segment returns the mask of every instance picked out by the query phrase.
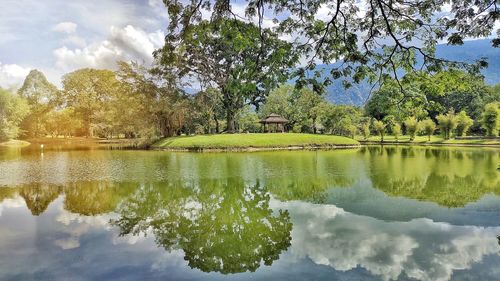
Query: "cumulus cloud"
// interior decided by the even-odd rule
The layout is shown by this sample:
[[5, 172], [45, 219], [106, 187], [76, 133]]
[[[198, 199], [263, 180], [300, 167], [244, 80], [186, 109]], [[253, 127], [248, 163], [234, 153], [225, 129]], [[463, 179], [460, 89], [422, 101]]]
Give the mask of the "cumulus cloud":
[[16, 88], [20, 86], [29, 72], [30, 68], [23, 67], [19, 65], [15, 64], [2, 64], [0, 61], [0, 87], [8, 89]]
[[100, 42], [94, 43], [82, 48], [71, 49], [66, 46], [56, 49], [53, 53], [56, 59], [56, 66], [60, 69], [68, 71], [83, 67], [104, 68], [115, 68], [117, 60], [136, 61], [143, 62], [147, 64], [151, 63], [153, 59], [152, 54], [154, 50], [162, 46], [164, 42], [164, 36], [163, 32], [159, 30], [151, 33], [148, 33], [141, 29], [130, 25], [123, 28], [111, 27], [109, 34], [107, 39]]
[[499, 232], [500, 228], [496, 227], [487, 228], [472, 226], [457, 226], [425, 219], [418, 219], [407, 222], [400, 222], [382, 221], [374, 218], [352, 214], [334, 206], [324, 205], [318, 205], [302, 202], [275, 203], [272, 208], [288, 209], [292, 215], [294, 226], [292, 233], [292, 244], [291, 253], [298, 258], [308, 258], [317, 264], [329, 266], [339, 271], [348, 271], [361, 267], [385, 280], [395, 280], [402, 274], [417, 280], [430, 281], [441, 281], [450, 280], [455, 271], [470, 269], [473, 264], [481, 262], [485, 256], [498, 253], [498, 247], [495, 234]]
[[75, 33], [77, 28], [77, 24], [72, 22], [61, 22], [59, 23], [53, 27], [53, 31], [69, 34]]

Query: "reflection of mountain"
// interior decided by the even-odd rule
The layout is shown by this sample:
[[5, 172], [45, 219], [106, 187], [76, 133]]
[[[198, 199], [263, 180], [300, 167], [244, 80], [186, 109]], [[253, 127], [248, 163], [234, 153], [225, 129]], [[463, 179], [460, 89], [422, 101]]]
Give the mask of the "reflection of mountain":
[[61, 193], [61, 188], [56, 186], [45, 185], [37, 184], [25, 186], [19, 190], [19, 195], [24, 198], [27, 206], [31, 211], [33, 215], [37, 216], [41, 214], [46, 210], [50, 203], [54, 201]]
[[395, 280], [403, 276], [426, 281], [441, 281], [450, 280], [455, 271], [470, 269], [473, 264], [481, 262], [486, 255], [498, 254], [499, 249], [495, 236], [500, 231], [500, 227], [486, 228], [471, 226], [455, 226], [444, 223], [439, 223], [426, 219], [419, 219], [406, 222], [389, 222], [352, 214], [334, 206], [322, 205], [317, 205], [301, 202], [292, 202], [286, 203], [275, 201], [270, 205], [276, 208], [289, 210], [293, 220], [294, 226], [292, 233], [292, 254], [298, 258], [308, 258], [317, 264], [329, 266], [339, 271], [348, 271], [361, 267], [385, 280]]
[[155, 236], [156, 243], [167, 250], [182, 249], [190, 267], [199, 269], [205, 272], [236, 273], [256, 270], [261, 264], [270, 265], [279, 258], [280, 253], [290, 246], [290, 232], [292, 228], [288, 212], [280, 210], [274, 213], [269, 207], [270, 194], [258, 184], [253, 187], [248, 187], [239, 179], [206, 181], [203, 186], [197, 186], [190, 188], [180, 185], [158, 186], [143, 186], [119, 207], [120, 218], [112, 223], [120, 227], [122, 235], [147, 233], [150, 228]]

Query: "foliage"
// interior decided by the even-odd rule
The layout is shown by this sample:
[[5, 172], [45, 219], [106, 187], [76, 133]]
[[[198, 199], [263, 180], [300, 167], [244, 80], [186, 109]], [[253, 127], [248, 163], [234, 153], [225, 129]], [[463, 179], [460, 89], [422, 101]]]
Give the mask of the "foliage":
[[482, 127], [486, 130], [486, 134], [489, 136], [497, 136], [500, 128], [500, 108], [498, 103], [490, 103], [486, 105], [481, 119]]
[[[248, 0], [244, 16], [250, 21], [258, 22], [261, 31], [263, 22], [269, 15], [275, 15], [273, 22], [281, 36], [296, 38], [293, 45], [304, 57], [306, 64], [297, 71], [299, 85], [310, 84], [317, 88], [326, 87], [334, 78], [347, 77], [343, 82], [347, 88], [352, 83], [366, 80], [383, 82], [387, 77], [399, 78], [402, 69], [406, 74], [415, 68], [421, 68], [430, 72], [453, 66], [476, 72], [487, 64], [483, 59], [474, 64], [448, 61], [435, 56], [436, 44], [444, 39], [451, 45], [461, 45], [465, 38], [487, 37], [491, 35], [498, 20], [498, 11], [496, 0], [478, 1], [453, 1], [445, 16], [437, 16], [449, 2], [445, 1], [404, 1], [388, 2], [381, 0], [360, 1], [354, 0], [332, 1], [270, 1]], [[194, 26], [199, 25], [208, 15], [213, 21], [235, 17], [234, 7], [237, 1], [225, 0], [206, 0], [182, 2], [175, 0], [164, 0], [169, 15], [168, 38], [179, 40], [189, 40], [189, 35]], [[315, 70], [316, 62], [329, 63], [340, 60], [344, 61], [330, 71], [330, 76], [322, 82], [310, 77], [307, 70]], [[500, 45], [500, 39], [498, 35], [491, 41], [494, 46]], [[316, 16], [324, 9], [329, 11], [325, 17]], [[282, 18], [276, 15], [287, 15]]]
[[252, 23], [248, 23], [235, 19], [219, 19], [210, 21], [204, 20], [192, 26], [181, 37], [167, 36], [165, 46], [161, 49], [155, 52], [157, 64], [157, 72], [174, 83], [179, 83], [186, 80], [197, 80], [200, 84], [218, 89], [222, 95], [222, 103], [226, 114], [227, 124], [227, 131], [234, 132], [236, 128], [236, 115], [247, 103], [258, 107], [267, 96], [271, 90], [288, 79], [290, 69], [298, 61], [298, 56], [291, 54], [291, 44], [279, 39], [277, 34], [268, 29], [260, 29]]
[[462, 110], [459, 113], [457, 116], [457, 129], [456, 127], [457, 132], [457, 136], [465, 136], [467, 133], [470, 127], [473, 125], [474, 121], [468, 116], [466, 112]]
[[458, 119], [453, 110], [451, 110], [446, 114], [441, 114], [436, 117], [437, 120], [442, 134], [445, 140], [450, 139], [453, 131], [457, 128], [458, 123]]
[[0, 142], [16, 138], [20, 135], [21, 131], [19, 126], [24, 117], [29, 113], [29, 107], [24, 99], [20, 98], [9, 92], [0, 88]]
[[112, 110], [107, 102], [117, 95], [119, 88], [119, 84], [117, 79], [115, 73], [109, 70], [100, 70], [99, 69], [81, 69], [65, 75], [62, 80], [63, 88], [62, 103], [67, 106], [73, 107], [78, 115], [82, 118], [84, 134], [87, 136], [93, 137], [98, 131], [100, 135], [108, 135], [109, 132], [110, 122], [106, 115]]
[[428, 137], [428, 140], [431, 141], [431, 137], [434, 133], [436, 129], [436, 125], [435, 122], [431, 119], [430, 118], [420, 121], [420, 127], [423, 131]]
[[371, 122], [370, 118], [365, 117], [360, 120], [360, 130], [363, 136], [364, 140], [367, 140], [370, 136], [370, 122]]
[[386, 129], [386, 124], [383, 122], [379, 120], [375, 120], [373, 123], [374, 128], [380, 136], [382, 142], [384, 141], [384, 137]]
[[399, 137], [401, 134], [401, 125], [398, 123], [394, 123], [391, 128], [392, 133], [395, 138], [396, 141], [399, 141]]
[[324, 108], [324, 112], [320, 118], [321, 122], [325, 128], [325, 132], [336, 135], [348, 136], [352, 136], [352, 126], [357, 126], [362, 116], [362, 112], [360, 108], [352, 106], [344, 105], [340, 105], [326, 104]]
[[406, 132], [410, 137], [410, 141], [412, 141], [414, 140], [416, 135], [419, 130], [419, 125], [420, 125], [417, 119], [416, 118], [412, 116], [413, 117], [409, 117], [404, 121], [405, 129], [406, 127]]

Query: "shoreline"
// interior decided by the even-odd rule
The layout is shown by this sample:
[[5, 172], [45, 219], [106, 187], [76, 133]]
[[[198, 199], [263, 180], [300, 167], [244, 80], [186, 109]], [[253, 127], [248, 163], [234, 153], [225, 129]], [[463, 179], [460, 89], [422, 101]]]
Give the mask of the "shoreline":
[[360, 145], [333, 145], [311, 146], [313, 145], [304, 146], [294, 145], [286, 147], [238, 147], [216, 148], [202, 148], [198, 147], [176, 148], [169, 148], [151, 147], [145, 150], [159, 151], [182, 152], [248, 152], [271, 151], [287, 151], [310, 150], [327, 150], [348, 149], [352, 149], [359, 148], [363, 145], [359, 144]]
[[429, 143], [423, 142], [400, 142], [386, 141], [382, 142], [372, 141], [359, 141], [362, 147], [364, 144], [365, 146], [384, 145], [408, 146], [433, 146], [456, 147], [473, 147], [496, 148], [500, 148], [500, 143], [496, 144], [466, 143], [451, 143], [427, 142]]
[[[304, 145], [274, 146], [245, 146], [237, 147], [233, 146], [223, 147], [201, 147], [197, 146], [187, 147], [160, 147], [153, 144], [141, 147], [134, 145], [127, 146], [126, 143], [130, 140], [124, 139], [119, 140], [114, 140], [110, 143], [125, 144], [121, 147], [125, 149], [141, 150], [181, 152], [247, 152], [270, 151], [286, 151], [309, 150], [325, 150], [348, 149], [354, 149], [366, 146], [382, 146], [386, 145], [395, 146], [425, 146], [448, 147], [465, 147], [488, 148], [500, 148], [500, 143], [452, 143], [430, 142], [412, 142], [404, 141], [400, 142], [390, 141], [366, 141], [358, 140], [359, 144], [344, 144]], [[23, 140], [13, 140], [0, 143], [0, 148], [24, 148], [40, 142], [35, 142], [31, 143]], [[66, 143], [76, 142], [74, 144], [86, 145], [79, 139], [65, 139]], [[109, 143], [100, 141], [92, 142], [92, 143], [105, 148]]]

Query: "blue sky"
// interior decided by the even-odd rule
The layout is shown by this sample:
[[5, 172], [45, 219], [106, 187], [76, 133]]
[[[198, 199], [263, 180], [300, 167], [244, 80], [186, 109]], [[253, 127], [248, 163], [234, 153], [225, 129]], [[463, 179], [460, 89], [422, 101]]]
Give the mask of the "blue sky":
[[35, 68], [44, 72], [50, 81], [58, 85], [62, 74], [84, 67], [113, 68], [117, 59], [135, 60], [147, 63], [151, 62], [151, 52], [162, 45], [165, 29], [168, 23], [166, 11], [161, 0], [87, 0], [83, 1], [67, 0], [1, 0], [0, 17], [0, 87], [9, 88], [19, 86], [29, 70]]

